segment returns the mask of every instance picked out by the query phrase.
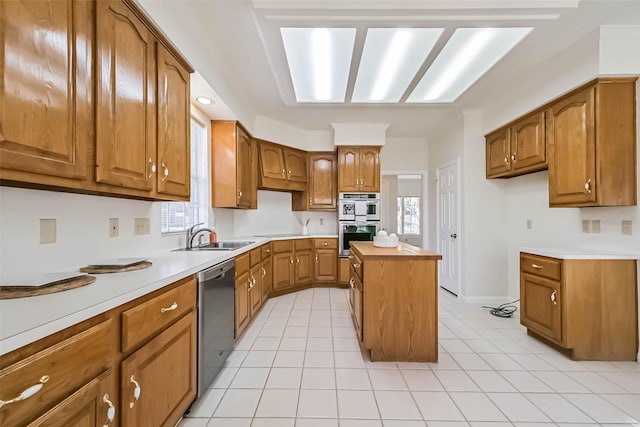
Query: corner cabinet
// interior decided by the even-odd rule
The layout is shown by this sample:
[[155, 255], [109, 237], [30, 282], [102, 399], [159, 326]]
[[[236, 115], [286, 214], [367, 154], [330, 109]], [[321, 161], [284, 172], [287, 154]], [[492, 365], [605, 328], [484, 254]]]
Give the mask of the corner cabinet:
[[545, 130], [545, 113], [543, 111], [529, 114], [507, 126], [486, 135], [486, 172], [487, 178], [499, 178], [516, 176], [547, 169], [547, 164]]
[[635, 119], [636, 115], [635, 88], [636, 78], [621, 78], [617, 79], [598, 79], [570, 93], [547, 108], [547, 136], [549, 147], [549, 203], [551, 207], [626, 206], [637, 204], [636, 136]]
[[522, 252], [520, 256], [520, 280], [521, 314], [520, 323], [527, 328], [528, 333], [560, 349], [574, 360], [636, 360], [638, 347], [637, 300], [636, 282], [637, 278], [636, 260], [598, 259], [561, 259]]
[[335, 153], [331, 152], [310, 152], [307, 157], [308, 169], [308, 182], [306, 191], [302, 192], [294, 192], [292, 195], [292, 210], [297, 211], [335, 211], [337, 207], [338, 190], [337, 189], [337, 157]]
[[307, 164], [306, 153], [303, 151], [262, 140], [255, 140], [259, 148], [259, 188], [288, 191], [303, 191], [306, 189], [307, 177]]
[[[154, 200], [188, 200], [190, 195], [189, 73], [194, 71], [132, 0], [107, 0], [94, 2], [45, 0], [34, 2], [4, 2], [0, 12], [0, 37], [4, 40], [4, 54], [1, 59], [0, 110], [2, 132], [0, 144], [0, 182], [5, 185]], [[34, 58], [27, 64], [13, 58]]]
[[251, 209], [257, 209], [257, 152], [256, 143], [238, 121], [211, 121], [211, 130], [212, 207]]
[[380, 163], [379, 159], [380, 147], [370, 147], [366, 146], [358, 147], [338, 146], [338, 192], [380, 192]]

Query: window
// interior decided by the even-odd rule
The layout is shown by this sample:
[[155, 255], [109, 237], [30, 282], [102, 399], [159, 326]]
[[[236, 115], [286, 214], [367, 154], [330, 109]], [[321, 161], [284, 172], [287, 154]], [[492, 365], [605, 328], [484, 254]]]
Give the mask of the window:
[[196, 120], [191, 117], [191, 202], [163, 202], [161, 206], [161, 227], [162, 233], [183, 232], [195, 224], [202, 223], [208, 226], [209, 205], [208, 200], [209, 189], [208, 180], [208, 156], [207, 129]]
[[420, 197], [416, 196], [399, 196], [397, 199], [397, 214], [398, 234], [411, 234], [420, 235]]

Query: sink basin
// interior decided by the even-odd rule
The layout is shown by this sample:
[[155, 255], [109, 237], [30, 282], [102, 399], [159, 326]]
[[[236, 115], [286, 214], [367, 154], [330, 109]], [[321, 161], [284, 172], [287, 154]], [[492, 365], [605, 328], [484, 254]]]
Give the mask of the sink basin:
[[205, 245], [199, 246], [195, 246], [190, 249], [183, 248], [174, 250], [177, 251], [228, 251], [235, 250], [254, 243], [256, 243], [252, 241], [236, 241], [232, 242], [220, 242], [210, 243]]

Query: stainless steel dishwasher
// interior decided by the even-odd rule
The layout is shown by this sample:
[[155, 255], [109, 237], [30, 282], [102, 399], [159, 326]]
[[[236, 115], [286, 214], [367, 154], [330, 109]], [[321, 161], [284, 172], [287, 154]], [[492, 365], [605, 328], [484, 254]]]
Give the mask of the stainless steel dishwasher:
[[235, 275], [235, 261], [231, 259], [198, 273], [198, 392], [197, 397], [202, 396], [223, 366], [226, 359], [233, 348], [234, 343]]

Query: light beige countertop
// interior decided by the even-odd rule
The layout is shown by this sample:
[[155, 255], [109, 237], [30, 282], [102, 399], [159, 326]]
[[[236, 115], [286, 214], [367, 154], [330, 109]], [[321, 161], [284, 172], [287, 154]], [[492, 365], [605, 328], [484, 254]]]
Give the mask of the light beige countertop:
[[612, 251], [583, 248], [534, 248], [529, 247], [525, 248], [521, 248], [520, 252], [560, 259], [598, 259], [621, 260], [640, 260], [640, 252], [634, 253], [630, 251], [627, 252], [623, 251], [618, 252]]
[[4, 354], [145, 295], [190, 275], [230, 259], [270, 241], [304, 238], [337, 238], [337, 235], [325, 234], [316, 235], [289, 235], [270, 238], [256, 236], [227, 238], [223, 241], [253, 241], [254, 243], [234, 251], [165, 251], [142, 255], [154, 265], [145, 269], [120, 273], [104, 274], [95, 274], [96, 279], [94, 283], [74, 289], [51, 294], [22, 298], [0, 300], [0, 355]]
[[358, 241], [350, 243], [353, 248], [365, 258], [370, 257], [414, 257], [441, 260], [442, 259], [442, 255], [431, 252], [415, 246], [400, 242], [398, 246], [394, 248], [378, 247], [374, 246], [373, 242], [365, 241]]

